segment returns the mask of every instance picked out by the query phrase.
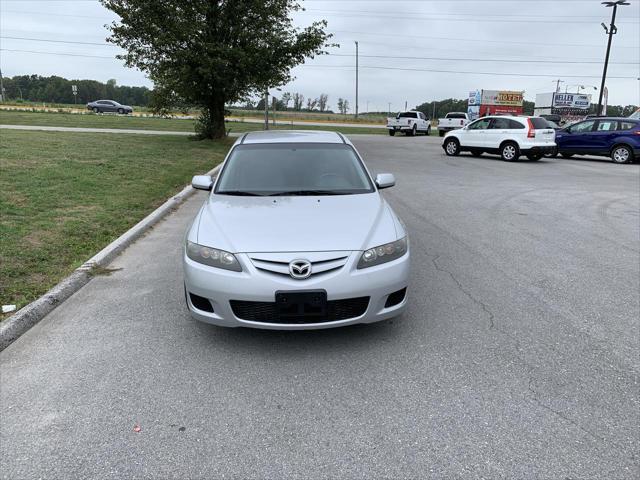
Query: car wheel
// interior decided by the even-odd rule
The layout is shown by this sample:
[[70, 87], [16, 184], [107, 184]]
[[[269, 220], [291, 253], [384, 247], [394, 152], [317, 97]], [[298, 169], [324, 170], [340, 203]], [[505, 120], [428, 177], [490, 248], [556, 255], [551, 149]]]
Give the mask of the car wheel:
[[476, 149], [472, 149], [470, 152], [472, 156], [477, 157], [481, 156], [484, 152], [481, 150]]
[[561, 153], [562, 157], [566, 159], [569, 159], [573, 157], [573, 154], [567, 153]]
[[534, 153], [536, 154], [529, 154], [528, 153], [527, 158], [532, 161], [537, 161], [541, 159], [543, 155], [538, 153]]
[[550, 153], [548, 153], [544, 155], [545, 157], [550, 158], [556, 158], [558, 154], [557, 148], [556, 148]]
[[506, 142], [501, 148], [501, 157], [503, 161], [512, 162], [517, 161], [520, 155], [519, 148], [517, 144], [513, 142]]
[[389, 130], [388, 132], [390, 136], [395, 136], [395, 132], [396, 134], [395, 130]]
[[417, 132], [417, 127], [418, 126], [414, 125], [410, 132], [407, 132], [407, 135], [410, 136], [415, 136]]
[[446, 155], [451, 156], [458, 156], [460, 152], [460, 147], [459, 142], [456, 138], [453, 138], [446, 140], [444, 147], [445, 147], [445, 151]]
[[125, 109], [120, 108], [117, 110], [118, 114], [123, 114], [125, 113], [124, 110]]
[[443, 130], [439, 130], [439, 135], [440, 137], [444, 137], [445, 136], [445, 132]]
[[633, 152], [632, 152], [631, 148], [625, 145], [620, 145], [615, 147], [612, 151], [611, 156], [612, 160], [616, 163], [629, 163], [633, 162], [634, 158]]
[[100, 109], [97, 107], [93, 107], [93, 112], [97, 114], [98, 113], [100, 113]]

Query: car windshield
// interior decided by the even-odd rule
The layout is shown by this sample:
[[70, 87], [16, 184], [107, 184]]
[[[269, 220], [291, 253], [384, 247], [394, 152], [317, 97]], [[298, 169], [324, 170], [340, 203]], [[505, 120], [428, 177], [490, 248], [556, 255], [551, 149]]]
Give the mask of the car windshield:
[[223, 169], [214, 193], [219, 194], [249, 196], [336, 195], [368, 193], [375, 191], [367, 173], [352, 147], [344, 144], [283, 144], [272, 144], [240, 145], [234, 148]]

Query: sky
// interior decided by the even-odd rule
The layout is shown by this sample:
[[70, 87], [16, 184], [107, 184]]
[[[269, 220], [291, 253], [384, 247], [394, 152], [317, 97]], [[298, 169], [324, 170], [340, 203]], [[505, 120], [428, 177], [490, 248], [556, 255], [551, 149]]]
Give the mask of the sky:
[[[293, 70], [294, 80], [281, 89], [314, 98], [323, 93], [329, 94], [329, 105], [334, 108], [339, 97], [347, 98], [353, 108], [355, 102], [355, 41], [359, 43], [359, 111], [396, 111], [434, 100], [449, 98], [466, 98], [471, 90], [525, 90], [525, 99], [533, 101], [536, 94], [554, 91], [559, 78], [561, 91], [593, 93], [596, 102], [601, 77], [607, 38], [601, 23], [609, 24], [612, 11], [597, 0], [303, 0], [305, 11], [294, 14], [294, 25], [303, 27], [316, 20], [328, 20], [328, 30], [340, 47], [330, 49], [330, 54], [311, 59]], [[108, 34], [105, 25], [118, 18], [95, 0], [0, 0], [0, 68], [4, 76], [34, 74], [101, 80], [115, 78], [120, 85], [152, 85], [142, 72], [124, 67], [122, 61], [113, 58], [120, 50], [104, 41]], [[610, 104], [640, 104], [640, 0], [628, 0], [632, 5], [619, 8], [607, 82]]]

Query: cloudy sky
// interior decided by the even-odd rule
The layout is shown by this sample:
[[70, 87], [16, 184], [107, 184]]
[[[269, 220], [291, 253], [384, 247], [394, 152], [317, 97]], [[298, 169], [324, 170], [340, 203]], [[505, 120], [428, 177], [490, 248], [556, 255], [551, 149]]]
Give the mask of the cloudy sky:
[[[282, 90], [302, 93], [307, 97], [327, 93], [334, 108], [337, 97], [346, 97], [353, 106], [355, 94], [355, 41], [359, 42], [360, 64], [360, 111], [398, 110], [427, 101], [452, 97], [465, 99], [471, 89], [525, 90], [525, 98], [535, 100], [535, 93], [554, 91], [556, 78], [562, 80], [561, 88], [575, 92], [580, 84], [589, 92], [597, 93], [592, 86], [599, 86], [607, 38], [600, 23], [609, 23], [611, 11], [597, 0], [304, 0], [306, 11], [295, 14], [295, 23], [302, 27], [315, 20], [326, 19], [339, 47], [331, 50], [332, 54], [311, 60], [294, 70], [295, 80]], [[122, 85], [152, 85], [141, 72], [123, 67], [114, 57], [119, 49], [104, 42], [107, 33], [104, 26], [116, 17], [94, 0], [0, 0], [1, 35], [0, 67], [4, 76], [25, 74], [58, 75], [69, 78], [116, 79]], [[611, 104], [640, 104], [640, 0], [627, 0], [632, 4], [618, 9], [618, 33], [614, 38], [608, 84]]]

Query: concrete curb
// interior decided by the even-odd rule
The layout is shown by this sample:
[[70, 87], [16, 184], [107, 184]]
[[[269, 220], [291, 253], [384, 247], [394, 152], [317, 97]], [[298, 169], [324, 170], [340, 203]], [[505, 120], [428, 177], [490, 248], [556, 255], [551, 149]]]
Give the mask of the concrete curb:
[[[93, 276], [91, 271], [97, 267], [104, 267], [114, 260], [118, 255], [156, 224], [179, 206], [196, 191], [190, 185], [168, 200], [146, 217], [91, 258], [42, 296], [19, 310], [6, 320], [0, 323], [0, 351], [2, 351], [59, 305], [90, 281]], [[212, 175], [217, 173], [221, 166], [220, 164], [207, 174]]]

